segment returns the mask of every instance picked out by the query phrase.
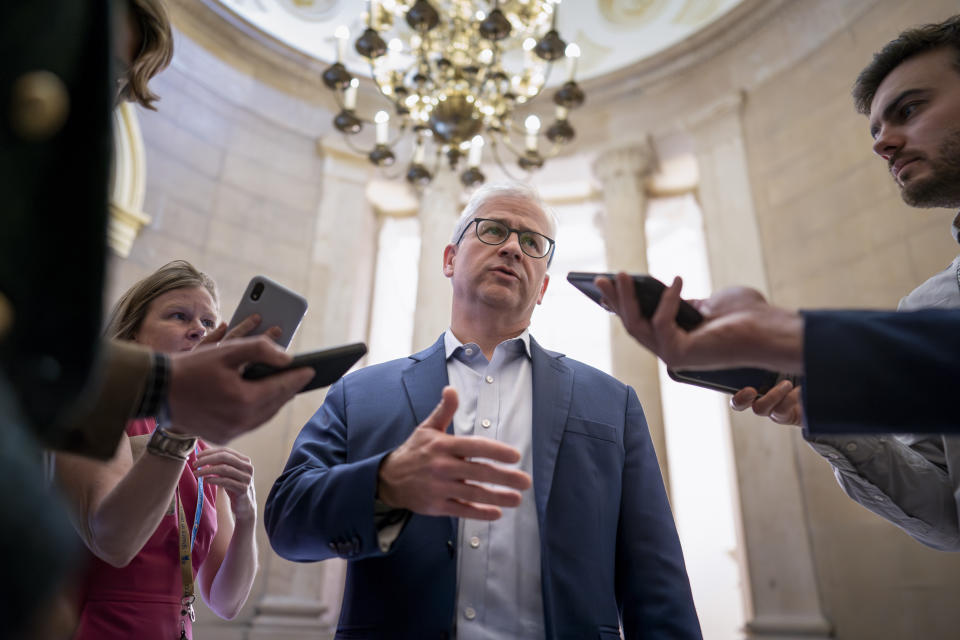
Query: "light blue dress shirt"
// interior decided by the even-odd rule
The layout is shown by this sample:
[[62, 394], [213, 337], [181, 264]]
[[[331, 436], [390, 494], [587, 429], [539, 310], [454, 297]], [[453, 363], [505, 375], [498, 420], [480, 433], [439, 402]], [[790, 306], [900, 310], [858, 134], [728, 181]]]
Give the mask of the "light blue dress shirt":
[[[545, 638], [541, 582], [540, 537], [533, 488], [525, 491], [519, 508], [503, 508], [502, 518], [491, 522], [468, 519], [459, 519], [455, 636], [459, 640], [532, 640]], [[508, 444], [521, 452], [521, 459], [516, 467], [532, 475], [532, 371], [528, 331], [497, 346], [489, 363], [476, 343], [462, 344], [449, 329], [445, 334], [448, 379], [459, 395], [459, 403], [453, 422], [457, 436], [480, 436]]]

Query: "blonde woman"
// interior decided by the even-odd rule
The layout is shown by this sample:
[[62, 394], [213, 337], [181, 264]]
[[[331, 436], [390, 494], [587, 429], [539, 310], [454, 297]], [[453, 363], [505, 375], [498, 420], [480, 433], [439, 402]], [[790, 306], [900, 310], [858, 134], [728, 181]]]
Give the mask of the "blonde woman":
[[[193, 598], [197, 592], [214, 612], [225, 619], [235, 617], [247, 598], [257, 570], [255, 527], [257, 518], [252, 465], [248, 457], [228, 448], [210, 448], [202, 441], [177, 432], [175, 421], [164, 430], [153, 417], [131, 420], [112, 460], [99, 462], [77, 456], [56, 454], [56, 479], [72, 505], [74, 526], [92, 555], [82, 583], [80, 619], [74, 640], [113, 638], [161, 639], [192, 638]], [[115, 305], [108, 329], [109, 337], [133, 341], [166, 353], [192, 350], [213, 331], [220, 335], [217, 295], [213, 281], [184, 260], [169, 263], [133, 286]], [[228, 337], [244, 335], [260, 320], [252, 316]]]

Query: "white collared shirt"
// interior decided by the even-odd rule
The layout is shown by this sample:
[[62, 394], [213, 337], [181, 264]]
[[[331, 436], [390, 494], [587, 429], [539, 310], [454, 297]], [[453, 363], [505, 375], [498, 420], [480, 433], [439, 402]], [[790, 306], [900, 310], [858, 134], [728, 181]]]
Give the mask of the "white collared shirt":
[[[540, 564], [540, 537], [533, 488], [524, 492], [518, 508], [502, 508], [503, 516], [494, 522], [460, 519], [457, 552], [456, 637], [460, 640], [538, 640], [545, 637]], [[521, 460], [516, 467], [532, 475], [532, 429], [533, 395], [529, 332], [498, 344], [489, 363], [476, 343], [462, 344], [448, 328], [444, 336], [449, 383], [458, 393], [459, 403], [453, 422], [456, 435], [485, 437], [510, 445], [521, 452]]]

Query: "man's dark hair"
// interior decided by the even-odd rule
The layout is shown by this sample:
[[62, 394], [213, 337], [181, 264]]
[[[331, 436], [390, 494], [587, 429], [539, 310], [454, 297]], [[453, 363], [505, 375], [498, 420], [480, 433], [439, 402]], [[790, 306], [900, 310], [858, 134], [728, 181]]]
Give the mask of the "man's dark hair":
[[924, 25], [906, 30], [876, 53], [869, 65], [862, 70], [854, 84], [852, 93], [857, 111], [862, 114], [869, 115], [872, 101], [879, 86], [888, 74], [907, 59], [919, 54], [945, 47], [952, 47], [956, 55], [953, 66], [960, 74], [960, 15], [956, 15], [940, 23]]

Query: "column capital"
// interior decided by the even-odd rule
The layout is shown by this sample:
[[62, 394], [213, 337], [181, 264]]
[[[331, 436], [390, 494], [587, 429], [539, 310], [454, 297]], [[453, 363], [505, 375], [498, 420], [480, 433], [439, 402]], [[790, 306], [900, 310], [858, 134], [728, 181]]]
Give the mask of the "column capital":
[[652, 172], [656, 165], [656, 155], [654, 150], [648, 142], [645, 141], [628, 146], [609, 149], [602, 152], [595, 158], [592, 168], [594, 174], [604, 185], [619, 176], [642, 177]]

